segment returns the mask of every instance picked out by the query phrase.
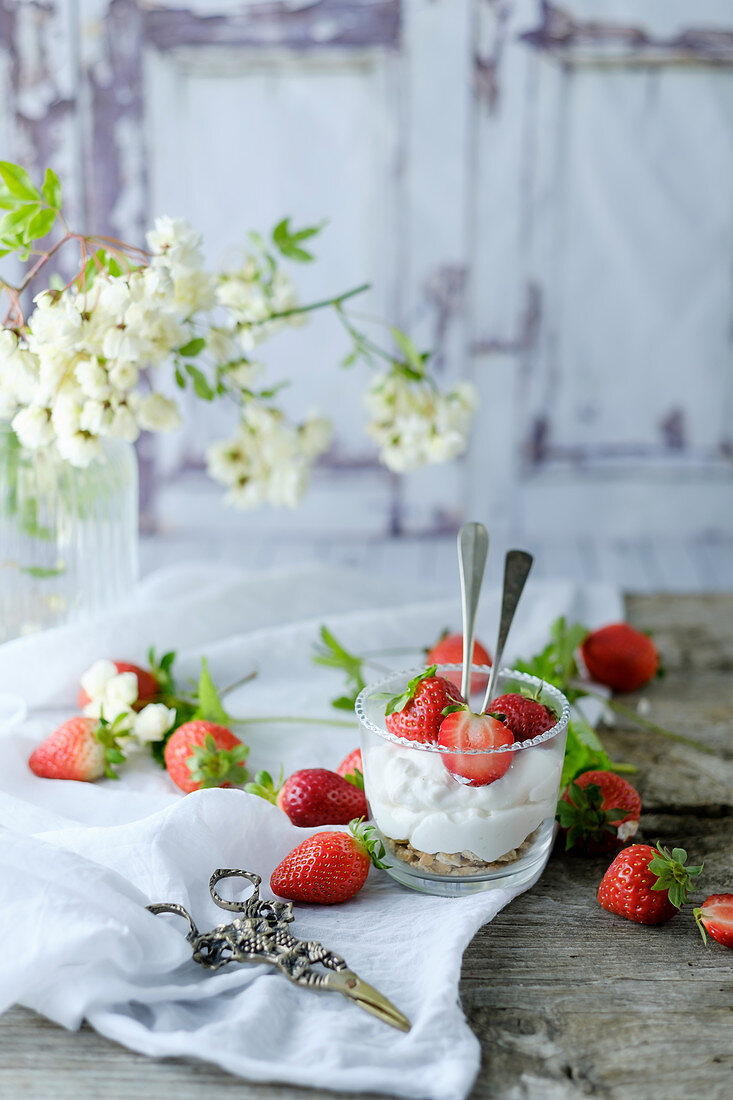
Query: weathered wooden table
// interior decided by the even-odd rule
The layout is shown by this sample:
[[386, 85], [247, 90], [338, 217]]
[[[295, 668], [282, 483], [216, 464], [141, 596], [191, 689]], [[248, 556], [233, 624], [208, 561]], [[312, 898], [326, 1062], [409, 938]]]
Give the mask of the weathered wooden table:
[[[461, 994], [467, 1017], [482, 1044], [482, 1067], [472, 1100], [560, 1100], [586, 1095], [633, 1100], [729, 1099], [733, 1094], [733, 952], [714, 944], [704, 948], [689, 909], [661, 928], [644, 928], [607, 914], [596, 904], [595, 891], [607, 861], [568, 856], [557, 852], [532, 894], [521, 896], [475, 937], [464, 957]], [[607, 732], [604, 738], [614, 758], [639, 765], [637, 781], [644, 804], [643, 839], [686, 847], [692, 863], [705, 862], [705, 872], [691, 900], [697, 904], [707, 893], [733, 890], [733, 594], [706, 596], [649, 596], [628, 598], [628, 618], [638, 626], [653, 629], [669, 676], [645, 690], [654, 720], [705, 741], [720, 754], [710, 757], [625, 726]], [[223, 1100], [307, 1100], [348, 1095], [246, 1083], [211, 1066], [179, 1059], [157, 1062], [119, 1047], [86, 1028], [71, 1034], [26, 1010], [15, 1009], [0, 1017], [0, 1099], [137, 1100], [168, 1095], [180, 1100], [198, 1100], [206, 1089]]]

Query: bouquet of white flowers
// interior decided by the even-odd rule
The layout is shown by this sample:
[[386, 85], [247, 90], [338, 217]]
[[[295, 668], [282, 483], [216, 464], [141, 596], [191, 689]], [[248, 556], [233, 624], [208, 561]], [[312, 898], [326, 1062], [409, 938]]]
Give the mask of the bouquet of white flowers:
[[[289, 218], [279, 222], [268, 239], [250, 233], [248, 255], [236, 270], [213, 273], [204, 268], [200, 237], [186, 221], [162, 216], [147, 235], [147, 250], [110, 238], [73, 232], [64, 218], [59, 178], [48, 168], [40, 190], [21, 166], [0, 161], [0, 256], [13, 252], [29, 266], [19, 286], [0, 279], [0, 290], [8, 298], [8, 311], [0, 335], [0, 418], [10, 422], [20, 444], [29, 449], [54, 448], [61, 459], [82, 468], [101, 454], [101, 439], [114, 436], [133, 443], [142, 431], [171, 431], [182, 423], [177, 401], [164, 392], [166, 376], [205, 401], [232, 397], [240, 412], [233, 436], [208, 448], [209, 475], [227, 487], [227, 500], [247, 509], [266, 503], [295, 507], [306, 488], [314, 461], [330, 446], [332, 423], [315, 414], [296, 424], [275, 403], [279, 386], [267, 383], [254, 349], [284, 325], [301, 324], [310, 311], [329, 307], [343, 324], [353, 346], [343, 365], [383, 363], [367, 390], [366, 405], [372, 418], [366, 429], [388, 468], [401, 472], [451, 459], [463, 451], [475, 404], [474, 389], [466, 382], [442, 393], [428, 370], [429, 354], [419, 352], [403, 331], [391, 329], [395, 350], [384, 350], [357, 329], [343, 307], [345, 302], [368, 288], [361, 286], [319, 302], [299, 306], [294, 286], [281, 261], [308, 262], [314, 258], [304, 245], [321, 227], [292, 230]], [[54, 272], [32, 300], [33, 307], [26, 316], [25, 300], [63, 247], [78, 249], [78, 269], [68, 282]]]

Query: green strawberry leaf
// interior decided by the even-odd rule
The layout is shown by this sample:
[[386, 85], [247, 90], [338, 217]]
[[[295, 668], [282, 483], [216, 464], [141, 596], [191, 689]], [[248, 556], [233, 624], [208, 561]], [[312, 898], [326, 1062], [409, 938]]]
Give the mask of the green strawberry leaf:
[[325, 625], [321, 625], [319, 632], [321, 645], [314, 645], [313, 663], [321, 666], [340, 670], [345, 673], [347, 681], [346, 687], [347, 693], [340, 695], [331, 701], [331, 705], [336, 709], [353, 711], [356, 698], [366, 685], [364, 674], [364, 659], [348, 651], [329, 629]]
[[379, 693], [375, 695], [375, 698], [383, 697], [387, 699], [385, 710], [386, 715], [401, 712], [414, 697], [419, 685], [425, 680], [436, 675], [437, 671], [437, 665], [431, 665], [409, 681], [405, 690], [399, 694], [391, 697], [388, 693]]
[[380, 869], [385, 869], [387, 865], [382, 861], [386, 855], [385, 847], [378, 834], [375, 826], [364, 823], [364, 817], [350, 820], [348, 829], [369, 856], [373, 865]]
[[268, 771], [260, 771], [254, 776], [254, 780], [245, 784], [244, 789], [247, 793], [253, 794], [273, 804], [276, 804], [277, 795], [282, 787], [283, 779], [283, 769], [281, 765], [279, 778], [276, 784]]
[[358, 768], [353, 771], [345, 774], [344, 779], [358, 789], [364, 792], [364, 782], [363, 773]]
[[656, 853], [649, 862], [649, 870], [657, 876], [657, 880], [652, 886], [653, 891], [667, 891], [669, 900], [677, 909], [681, 909], [686, 902], [692, 879], [698, 877], [702, 871], [703, 865], [689, 867], [685, 866], [687, 858], [687, 852], [680, 848], [674, 848], [671, 853], [658, 842], [656, 846]]
[[219, 787], [226, 783], [237, 785], [244, 783], [248, 776], [244, 765], [249, 751], [248, 747], [240, 743], [230, 750], [218, 749], [214, 737], [207, 732], [203, 745], [195, 745], [191, 747], [191, 754], [186, 761], [193, 781], [200, 784], [202, 788], [210, 788]]
[[209, 672], [206, 658], [201, 659], [201, 672], [196, 693], [198, 705], [193, 715], [193, 719], [202, 719], [223, 725], [229, 725], [232, 720], [222, 705], [217, 689]]

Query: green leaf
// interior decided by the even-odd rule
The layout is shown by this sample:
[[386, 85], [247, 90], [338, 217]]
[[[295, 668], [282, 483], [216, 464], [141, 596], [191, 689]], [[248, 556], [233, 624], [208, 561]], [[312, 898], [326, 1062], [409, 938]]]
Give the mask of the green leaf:
[[300, 247], [299, 243], [318, 234], [326, 223], [321, 223], [317, 226], [310, 227], [291, 233], [289, 216], [276, 225], [272, 232], [272, 241], [284, 257], [300, 262], [311, 262], [314, 258], [313, 254]]
[[42, 194], [49, 206], [56, 211], [60, 210], [62, 203], [62, 195], [60, 182], [55, 172], [47, 166], [42, 187]]
[[596, 733], [576, 711], [575, 716], [568, 724], [566, 747], [561, 779], [561, 788], [565, 788], [575, 777], [589, 770], [612, 770], [613, 766]]
[[346, 674], [348, 695], [340, 695], [330, 704], [337, 709], [352, 710], [357, 696], [365, 686], [363, 669], [364, 659], [348, 651], [325, 625], [321, 625], [319, 633], [322, 644], [314, 646], [313, 662], [322, 666], [341, 670]]
[[426, 679], [435, 676], [437, 671], [437, 665], [433, 664], [425, 669], [408, 682], [407, 686], [403, 692], [390, 698], [388, 694], [385, 710], [386, 715], [401, 712], [414, 697], [419, 685]]
[[410, 338], [403, 331], [396, 327], [392, 327], [391, 332], [395, 342], [404, 356], [408, 365], [414, 370], [420, 379], [424, 374], [424, 359]]
[[33, 183], [28, 173], [21, 166], [5, 161], [0, 161], [0, 176], [11, 194], [25, 200], [32, 201], [41, 201], [41, 195]]
[[26, 203], [5, 214], [0, 222], [0, 237], [6, 239], [19, 237], [25, 239], [28, 228], [38, 212], [39, 208], [37, 203]]
[[30, 222], [28, 229], [28, 235], [34, 240], [38, 240], [46, 236], [53, 227], [57, 213], [55, 209], [41, 209]]
[[364, 791], [364, 781], [363, 774], [360, 769], [356, 769], [352, 772], [348, 772], [344, 777], [345, 780], [360, 790]]
[[186, 385], [186, 381], [185, 377], [178, 366], [176, 366], [174, 374], [175, 374], [175, 380], [178, 387], [185, 390]]
[[178, 354], [185, 358], [191, 358], [196, 356], [203, 350], [206, 345], [206, 340], [202, 337], [197, 337], [192, 339], [186, 344], [178, 349]]
[[186, 372], [192, 380], [194, 389], [196, 395], [204, 400], [209, 401], [214, 400], [215, 392], [203, 372], [192, 364], [187, 363], [183, 365]]
[[61, 566], [53, 567], [29, 566], [21, 567], [19, 571], [36, 579], [43, 579], [58, 576], [66, 572], [65, 566]]
[[224, 725], [228, 725], [231, 719], [221, 703], [217, 689], [209, 672], [206, 658], [202, 658], [201, 665], [201, 672], [198, 683], [197, 698], [198, 705], [194, 717]]

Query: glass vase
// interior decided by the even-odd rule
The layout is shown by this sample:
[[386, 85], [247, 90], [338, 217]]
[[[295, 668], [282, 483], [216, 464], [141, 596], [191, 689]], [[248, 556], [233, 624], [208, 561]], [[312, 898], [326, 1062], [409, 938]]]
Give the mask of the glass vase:
[[61, 459], [52, 447], [32, 451], [22, 447], [9, 424], [0, 422], [0, 642], [46, 628], [99, 616], [129, 594], [138, 576], [138, 470], [134, 446], [119, 440], [104, 440], [102, 457], [82, 470]]

